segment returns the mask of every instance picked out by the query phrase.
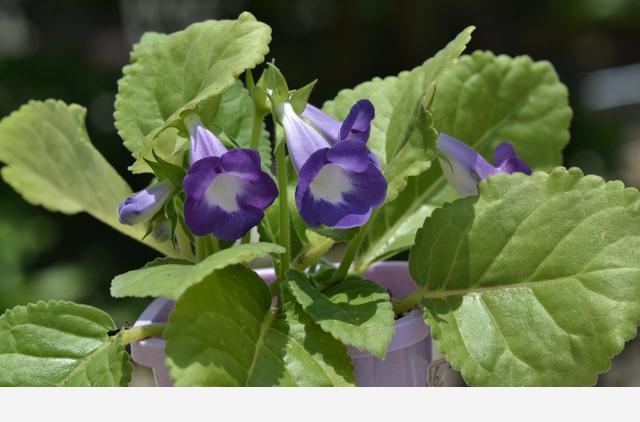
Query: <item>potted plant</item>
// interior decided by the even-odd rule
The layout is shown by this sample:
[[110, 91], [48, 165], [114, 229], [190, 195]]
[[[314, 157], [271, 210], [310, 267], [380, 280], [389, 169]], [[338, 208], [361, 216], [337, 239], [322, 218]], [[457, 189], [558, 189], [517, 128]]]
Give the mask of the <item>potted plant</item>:
[[[3, 178], [29, 202], [65, 213], [85, 212], [156, 249], [162, 257], [112, 280], [112, 296], [157, 298], [133, 327], [116, 327], [108, 314], [89, 306], [57, 301], [17, 306], [0, 316], [0, 385], [128, 385], [131, 373], [128, 344], [136, 361], [155, 367], [158, 384], [229, 386], [425, 385], [431, 336], [448, 361], [473, 385], [590, 385], [609, 367], [611, 359], [635, 333], [640, 319], [640, 196], [636, 190], [560, 166], [571, 116], [566, 89], [549, 63], [478, 52], [462, 56], [474, 27], [466, 28], [437, 54], [414, 69], [385, 79], [377, 78], [341, 92], [320, 109], [308, 102], [315, 82], [293, 90], [273, 62], [263, 65], [271, 36], [269, 27], [245, 12], [235, 20], [203, 21], [174, 34], [148, 33], [135, 45], [117, 88], [115, 126], [134, 159], [130, 171], [154, 177], [148, 188], [134, 193], [92, 145], [84, 126], [85, 108], [55, 100], [32, 101], [0, 122], [0, 156]], [[338, 263], [324, 258], [335, 245], [345, 245]], [[255, 270], [248, 265], [257, 258], [270, 258], [271, 268]], [[384, 260], [410, 250], [408, 263]]]

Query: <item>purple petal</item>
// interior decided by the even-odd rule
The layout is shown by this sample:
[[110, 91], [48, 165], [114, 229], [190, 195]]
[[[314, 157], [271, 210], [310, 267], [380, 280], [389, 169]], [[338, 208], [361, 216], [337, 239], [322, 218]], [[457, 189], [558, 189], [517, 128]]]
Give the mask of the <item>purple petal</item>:
[[357, 102], [351, 109], [341, 126], [339, 134], [342, 141], [348, 140], [352, 140], [366, 143], [370, 134], [371, 122], [375, 116], [375, 109], [373, 105], [370, 101], [365, 99]]
[[265, 172], [261, 172], [260, 178], [257, 181], [245, 184], [244, 195], [238, 199], [241, 204], [246, 204], [259, 209], [263, 210], [273, 203], [273, 202], [278, 195], [278, 190], [276, 185], [272, 178]]
[[530, 168], [523, 160], [518, 157], [511, 157], [502, 163], [498, 168], [499, 171], [511, 174], [515, 172], [521, 172], [530, 176], [532, 172]]
[[330, 144], [312, 127], [300, 118], [295, 112], [289, 103], [283, 103], [278, 106], [278, 114], [285, 131], [286, 140], [290, 156], [296, 169], [300, 169], [313, 153], [321, 149], [330, 147]]
[[299, 209], [300, 214], [305, 222], [312, 227], [316, 227], [320, 225], [324, 225], [333, 227], [342, 219], [349, 215], [356, 214], [363, 214], [369, 211], [369, 207], [363, 202], [354, 202], [343, 201], [335, 203], [322, 199], [314, 197], [310, 189], [303, 194], [301, 205]]
[[[347, 167], [353, 163], [348, 163], [344, 166], [337, 163], [328, 161], [328, 156], [331, 150], [323, 149], [313, 154], [300, 170], [299, 180], [296, 190], [296, 204], [301, 216], [306, 223], [313, 227], [320, 225], [335, 226], [339, 224], [341, 228], [354, 227], [367, 220], [372, 209], [382, 204], [386, 195], [387, 183], [379, 169], [368, 157], [368, 150], [364, 151], [364, 161], [367, 165], [363, 172], [356, 172]], [[344, 141], [337, 144], [333, 149], [338, 147]]]
[[351, 140], [339, 142], [327, 152], [326, 156], [329, 161], [337, 164], [346, 169], [356, 172], [362, 172], [366, 170], [370, 162], [369, 155], [370, 153], [365, 143], [358, 141]]
[[474, 149], [450, 136], [440, 132], [437, 142], [437, 147], [446, 155], [448, 162], [440, 158], [440, 164], [445, 175], [449, 181], [461, 196], [468, 196], [477, 194], [477, 185], [479, 181], [499, 172], [499, 170], [492, 166], [479, 154]]
[[227, 150], [221, 142], [212, 132], [207, 129], [200, 123], [196, 123], [190, 131], [190, 155], [191, 163], [194, 163], [199, 160], [208, 157], [221, 157]]
[[258, 153], [251, 150], [235, 149], [225, 153], [220, 157], [208, 157], [197, 161], [191, 166], [183, 184], [186, 195], [184, 211], [186, 224], [193, 233], [201, 236], [210, 233], [223, 240], [234, 240], [239, 238], [260, 222], [264, 215], [263, 210], [273, 202], [278, 193], [275, 183], [267, 173], [260, 170], [260, 161]]
[[174, 191], [174, 187], [170, 181], [163, 181], [129, 196], [119, 206], [118, 211], [120, 223], [130, 225], [140, 223], [151, 219], [163, 206], [165, 202]]
[[261, 167], [261, 160], [258, 152], [254, 150], [239, 148], [227, 152], [221, 156], [219, 165], [222, 170], [227, 173], [238, 175], [245, 179], [252, 181], [258, 181], [261, 177], [262, 172]]
[[216, 175], [216, 171], [220, 158], [218, 157], [206, 157], [195, 162], [191, 165], [187, 174], [183, 181], [183, 187], [185, 192], [189, 195], [197, 197], [203, 197]]
[[493, 162], [496, 167], [501, 165], [502, 163], [511, 158], [517, 156], [514, 148], [512, 144], [505, 142], [503, 142], [496, 147], [493, 154], [494, 160]]
[[300, 169], [296, 189], [296, 201], [298, 209], [300, 210], [303, 197], [309, 188], [309, 186], [316, 176], [328, 162], [326, 156], [329, 148], [324, 148], [313, 153]]
[[530, 167], [521, 159], [517, 155], [515, 150], [512, 144], [505, 142], [497, 146], [494, 152], [494, 164], [499, 170], [499, 171], [508, 173], [521, 172], [530, 175], [531, 171]]
[[322, 111], [311, 104], [307, 104], [301, 116], [303, 117], [313, 124], [327, 139], [332, 144], [338, 143], [342, 123]]
[[364, 214], [350, 214], [346, 216], [337, 222], [333, 227], [341, 229], [345, 229], [362, 226], [367, 222], [371, 215], [373, 209], [369, 209], [369, 211]]
[[212, 233], [221, 240], [235, 240], [240, 238], [246, 234], [249, 230], [260, 222], [264, 215], [263, 211], [249, 205], [241, 205], [237, 211], [232, 212], [228, 212], [220, 207], [208, 204], [206, 200], [197, 201], [194, 197], [187, 197], [185, 204], [185, 221], [192, 233], [199, 236], [203, 236]]
[[350, 177], [352, 184], [352, 191], [345, 195], [345, 199], [351, 199], [366, 202], [370, 208], [375, 208], [383, 204], [385, 199], [388, 185], [386, 180], [379, 169], [371, 163], [365, 172], [359, 173], [351, 173]]

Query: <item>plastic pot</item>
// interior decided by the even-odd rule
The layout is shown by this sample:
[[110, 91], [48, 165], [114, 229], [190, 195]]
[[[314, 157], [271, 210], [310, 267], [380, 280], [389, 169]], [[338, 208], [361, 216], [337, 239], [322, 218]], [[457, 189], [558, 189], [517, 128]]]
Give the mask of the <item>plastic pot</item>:
[[[432, 348], [429, 327], [424, 323], [421, 310], [414, 309], [396, 321], [396, 331], [383, 361], [368, 353], [349, 346], [348, 351], [354, 363], [356, 381], [358, 385], [372, 387], [381, 386], [427, 386], [427, 368], [431, 360]], [[365, 272], [365, 276], [386, 288], [394, 298], [405, 296], [415, 290], [416, 286], [409, 274], [407, 261], [388, 261], [374, 265]], [[172, 386], [168, 370], [165, 366], [165, 340], [161, 338], [153, 338], [133, 343], [131, 347], [133, 361], [140, 365], [152, 368], [157, 386]], [[168, 321], [169, 314], [174, 308], [175, 302], [166, 298], [158, 298], [151, 303], [136, 322], [135, 326]], [[273, 268], [255, 270], [269, 284], [275, 277]]]

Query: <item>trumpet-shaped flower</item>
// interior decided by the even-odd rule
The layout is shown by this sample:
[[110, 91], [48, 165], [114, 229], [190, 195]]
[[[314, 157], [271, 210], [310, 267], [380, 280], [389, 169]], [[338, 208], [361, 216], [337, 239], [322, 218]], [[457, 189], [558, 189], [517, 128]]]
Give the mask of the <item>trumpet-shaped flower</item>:
[[205, 235], [211, 233], [223, 240], [234, 240], [240, 238], [261, 221], [264, 216], [264, 210], [276, 199], [278, 192], [275, 183], [267, 173], [261, 170], [261, 162], [258, 151], [240, 148], [227, 150], [216, 136], [205, 128], [196, 116], [190, 116], [187, 120], [190, 136], [191, 165], [183, 182], [183, 186], [186, 193], [184, 212], [186, 225], [196, 235]]
[[150, 220], [163, 206], [166, 201], [174, 191], [175, 189], [171, 182], [167, 181], [162, 181], [127, 197], [118, 207], [118, 214], [120, 223], [130, 225], [141, 223]]
[[333, 118], [309, 103], [301, 115], [316, 127], [332, 145], [340, 141], [349, 140], [355, 140], [367, 143], [368, 137], [369, 139], [371, 122], [375, 115], [375, 110], [373, 104], [367, 99], [357, 101], [351, 109], [344, 121], [341, 122]]
[[[364, 111], [354, 112], [350, 122], [337, 122], [340, 126], [336, 131], [326, 133], [327, 137], [335, 135], [331, 143], [314, 128], [297, 115], [290, 104], [284, 103], [278, 106], [278, 115], [284, 128], [290, 157], [299, 174], [299, 178], [295, 193], [296, 205], [304, 221], [312, 227], [323, 225], [339, 228], [348, 228], [360, 226], [368, 220], [373, 209], [381, 205], [386, 197], [387, 183], [371, 153], [365, 143], [368, 137], [368, 126], [373, 116], [373, 109], [368, 110], [366, 105], [362, 106]], [[330, 116], [321, 117], [327, 122], [326, 131], [331, 125]], [[313, 114], [318, 117], [321, 112], [314, 108]]]
[[477, 186], [480, 181], [498, 173], [509, 173], [520, 172], [530, 175], [532, 171], [525, 162], [518, 157], [513, 146], [505, 142], [498, 145], [494, 152], [494, 165], [490, 164], [476, 151], [466, 144], [444, 133], [440, 133], [437, 142], [437, 148], [445, 155], [447, 160], [439, 159], [443, 171], [448, 180], [462, 197], [478, 194]]

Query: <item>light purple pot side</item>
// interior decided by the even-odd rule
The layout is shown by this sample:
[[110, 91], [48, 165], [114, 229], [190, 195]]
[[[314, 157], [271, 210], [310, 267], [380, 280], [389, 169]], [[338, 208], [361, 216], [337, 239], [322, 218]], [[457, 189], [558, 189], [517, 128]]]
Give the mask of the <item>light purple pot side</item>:
[[[396, 330], [383, 361], [368, 353], [349, 346], [348, 351], [354, 363], [356, 382], [360, 387], [415, 386], [426, 386], [427, 367], [431, 360], [431, 340], [429, 327], [424, 323], [421, 310], [415, 309], [396, 321]], [[415, 290], [416, 286], [409, 274], [406, 261], [388, 261], [373, 265], [364, 275], [386, 288], [394, 298], [405, 296]], [[164, 364], [166, 356], [164, 352], [165, 340], [161, 338], [153, 338], [131, 344], [132, 360], [138, 364], [152, 368], [157, 386], [173, 386], [168, 371]], [[158, 298], [151, 303], [136, 322], [135, 326], [167, 321], [169, 314], [174, 308], [175, 302], [166, 298]], [[274, 270], [269, 268], [255, 270], [269, 284], [274, 280]]]

